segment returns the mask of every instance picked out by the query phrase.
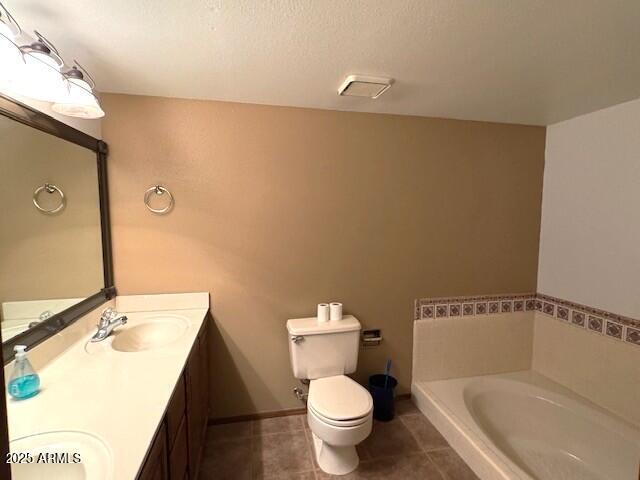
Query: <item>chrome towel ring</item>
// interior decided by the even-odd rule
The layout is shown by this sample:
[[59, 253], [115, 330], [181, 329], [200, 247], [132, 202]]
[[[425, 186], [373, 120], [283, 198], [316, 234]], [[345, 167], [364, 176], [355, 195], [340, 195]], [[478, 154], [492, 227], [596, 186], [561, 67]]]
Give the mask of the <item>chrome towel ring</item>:
[[[147, 209], [153, 213], [161, 215], [167, 214], [170, 210], [171, 211], [174, 205], [174, 199], [170, 191], [165, 187], [161, 185], [156, 185], [146, 190], [144, 197], [144, 202]], [[158, 209], [151, 207], [149, 203], [152, 194], [155, 194], [159, 196], [166, 194], [168, 199], [168, 203], [166, 207]]]
[[[66, 200], [65, 196], [63, 192], [60, 188], [53, 184], [47, 183], [37, 188], [33, 193], [33, 203], [36, 208], [41, 212], [45, 214], [52, 215], [60, 211], [65, 208], [66, 204]], [[54, 208], [50, 209], [43, 208], [38, 202], [39, 194], [44, 191], [50, 194], [58, 193], [60, 197], [60, 202], [58, 206]]]

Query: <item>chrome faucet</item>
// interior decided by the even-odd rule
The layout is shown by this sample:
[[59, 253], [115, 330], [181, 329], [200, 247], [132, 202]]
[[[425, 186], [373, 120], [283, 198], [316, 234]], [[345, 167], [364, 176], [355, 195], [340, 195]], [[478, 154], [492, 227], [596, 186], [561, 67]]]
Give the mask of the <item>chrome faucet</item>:
[[116, 327], [126, 324], [128, 319], [125, 315], [120, 314], [110, 307], [104, 310], [97, 325], [98, 330], [91, 339], [91, 342], [100, 342], [108, 337]]

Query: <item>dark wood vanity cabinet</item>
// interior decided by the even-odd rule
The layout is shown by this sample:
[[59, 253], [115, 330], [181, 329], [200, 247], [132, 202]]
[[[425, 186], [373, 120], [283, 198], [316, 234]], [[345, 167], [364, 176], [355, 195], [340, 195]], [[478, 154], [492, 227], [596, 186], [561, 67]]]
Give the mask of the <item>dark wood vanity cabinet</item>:
[[143, 466], [138, 476], [138, 480], [196, 480], [199, 472], [199, 465], [204, 449], [208, 416], [209, 388], [209, 376], [208, 333], [206, 319], [193, 346], [184, 370], [174, 390], [161, 425], [149, 451]]
[[208, 417], [209, 365], [207, 342], [207, 329], [203, 329], [194, 346], [186, 368], [187, 416], [188, 425], [189, 461], [189, 471], [192, 479], [197, 478], [201, 456], [205, 445], [206, 429]]
[[150, 448], [143, 470], [139, 476], [139, 480], [163, 480], [168, 479], [168, 461], [166, 449], [166, 431], [164, 422], [163, 422]]

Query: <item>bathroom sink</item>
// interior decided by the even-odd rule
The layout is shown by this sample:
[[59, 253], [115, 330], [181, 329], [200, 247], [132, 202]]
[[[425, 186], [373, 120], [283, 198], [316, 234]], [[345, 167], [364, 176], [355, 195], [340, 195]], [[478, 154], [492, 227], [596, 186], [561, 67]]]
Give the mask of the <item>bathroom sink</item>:
[[147, 350], [164, 346], [169, 344], [180, 338], [187, 329], [187, 324], [185, 320], [179, 317], [162, 317], [157, 319], [131, 326], [116, 333], [111, 345], [114, 350], [126, 352], [131, 352]]
[[27, 463], [13, 463], [11, 467], [12, 479], [17, 480], [110, 480], [113, 475], [113, 461], [109, 448], [99, 439], [91, 434], [75, 431], [55, 431], [31, 435], [10, 441], [10, 451], [16, 457], [22, 454], [22, 461]]
[[151, 315], [137, 320], [134, 316], [125, 327], [120, 327], [113, 332], [110, 337], [101, 342], [93, 343], [89, 342], [86, 347], [87, 353], [94, 353], [108, 348], [121, 352], [139, 352], [151, 350], [166, 346], [180, 339], [187, 330], [189, 323], [187, 319], [178, 315]]

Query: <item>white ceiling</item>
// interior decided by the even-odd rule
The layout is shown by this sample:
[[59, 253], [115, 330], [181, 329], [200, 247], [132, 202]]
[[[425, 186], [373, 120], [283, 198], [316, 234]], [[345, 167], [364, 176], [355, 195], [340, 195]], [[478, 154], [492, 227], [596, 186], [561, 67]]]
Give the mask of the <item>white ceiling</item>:
[[[210, 0], [4, 0], [24, 27], [38, 29], [56, 43], [68, 61], [75, 57], [92, 71], [100, 91], [217, 100], [533, 124], [550, 124], [640, 96], [640, 0]], [[336, 90], [346, 75], [355, 73], [394, 77], [396, 84], [378, 100], [336, 96]]]

